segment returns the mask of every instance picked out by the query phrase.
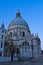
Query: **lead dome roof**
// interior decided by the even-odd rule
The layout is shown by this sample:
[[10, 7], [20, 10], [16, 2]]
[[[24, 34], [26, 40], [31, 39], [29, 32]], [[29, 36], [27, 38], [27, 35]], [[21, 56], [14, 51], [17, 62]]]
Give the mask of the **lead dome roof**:
[[15, 19], [12, 20], [8, 27], [10, 27], [16, 25], [20, 25], [28, 27], [28, 26], [27, 22], [23, 19], [20, 12], [18, 11], [16, 14], [16, 15]]

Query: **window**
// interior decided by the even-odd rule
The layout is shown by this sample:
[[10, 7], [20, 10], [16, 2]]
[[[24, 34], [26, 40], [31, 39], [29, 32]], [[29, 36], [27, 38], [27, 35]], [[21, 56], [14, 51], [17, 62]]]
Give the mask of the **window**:
[[3, 36], [2, 34], [2, 38], [3, 40]]
[[28, 44], [29, 46], [29, 43]]
[[23, 32], [22, 34], [23, 38], [25, 36], [25, 32]]
[[1, 41], [1, 49], [3, 45], [3, 41]]
[[17, 48], [17, 55], [19, 52], [19, 48]]
[[0, 52], [0, 56], [2, 56], [2, 52]]
[[23, 44], [24, 46], [24, 41]]
[[24, 43], [23, 41], [23, 45], [28, 46], [29, 46], [29, 44], [26, 40]]
[[12, 32], [10, 32], [10, 36], [12, 37]]

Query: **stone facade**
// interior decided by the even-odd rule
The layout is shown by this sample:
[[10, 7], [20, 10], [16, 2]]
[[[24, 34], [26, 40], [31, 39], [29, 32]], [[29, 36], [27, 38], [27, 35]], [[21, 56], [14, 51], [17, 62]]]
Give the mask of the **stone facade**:
[[[31, 32], [29, 27], [27, 23], [22, 17], [20, 12], [18, 11], [16, 14], [16, 16], [14, 20], [12, 20], [8, 27], [7, 34], [10, 34], [11, 38], [13, 41], [14, 48], [16, 48], [16, 51], [14, 53], [14, 57], [19, 57], [20, 59], [27, 58], [25, 59], [32, 58], [36, 58], [41, 56], [41, 42], [39, 36], [38, 38], [38, 34], [33, 35]], [[8, 40], [9, 44], [10, 46], [10, 40]], [[6, 54], [6, 56], [10, 55], [8, 54], [10, 53]], [[5, 48], [4, 49], [5, 51]], [[8, 49], [7, 50], [8, 52]], [[5, 53], [4, 52], [4, 54], [5, 54]]]

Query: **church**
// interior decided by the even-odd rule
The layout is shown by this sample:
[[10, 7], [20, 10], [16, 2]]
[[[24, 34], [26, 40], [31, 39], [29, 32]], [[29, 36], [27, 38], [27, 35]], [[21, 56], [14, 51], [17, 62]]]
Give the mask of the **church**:
[[[6, 36], [7, 35], [8, 38], [8, 35], [7, 34], [10, 34], [10, 39], [8, 39], [9, 45], [10, 45], [10, 40], [12, 40], [13, 43], [14, 49], [16, 49], [15, 52], [14, 52], [13, 57], [17, 57], [21, 59], [37, 58], [41, 56], [41, 41], [39, 37], [38, 34], [35, 34], [35, 35], [31, 33], [31, 31], [28, 25], [28, 23], [22, 18], [21, 13], [19, 11], [16, 14], [15, 18], [10, 22], [10, 24], [8, 25], [8, 29], [7, 30], [5, 30], [4, 36]], [[6, 57], [9, 57], [10, 56], [8, 47], [5, 45], [6, 43], [5, 44], [3, 43], [3, 46], [1, 46], [1, 44], [2, 44], [0, 40], [0, 49], [1, 50], [0, 53], [3, 55], [0, 55], [0, 56], [6, 56]], [[6, 47], [8, 48], [6, 49]], [[0, 39], [1, 40], [1, 39]], [[4, 40], [4, 39], [3, 40]], [[2, 50], [1, 49], [2, 49]]]

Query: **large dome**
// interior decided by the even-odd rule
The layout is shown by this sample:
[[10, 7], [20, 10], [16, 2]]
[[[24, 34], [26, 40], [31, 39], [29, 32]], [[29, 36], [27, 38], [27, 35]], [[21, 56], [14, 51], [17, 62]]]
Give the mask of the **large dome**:
[[21, 17], [21, 13], [18, 11], [16, 14], [15, 20], [14, 18], [9, 25], [9, 27], [16, 25], [20, 25], [28, 27], [28, 25], [26, 21]]

